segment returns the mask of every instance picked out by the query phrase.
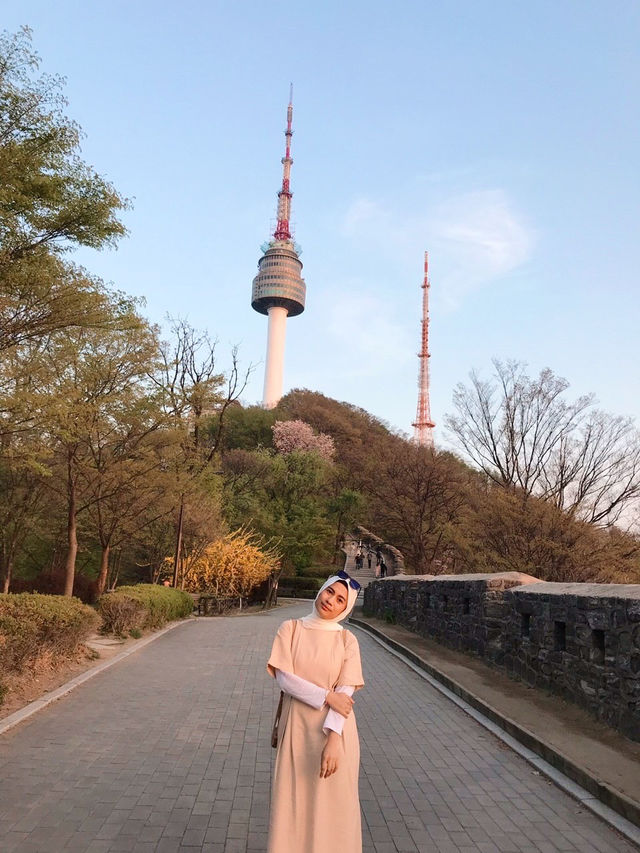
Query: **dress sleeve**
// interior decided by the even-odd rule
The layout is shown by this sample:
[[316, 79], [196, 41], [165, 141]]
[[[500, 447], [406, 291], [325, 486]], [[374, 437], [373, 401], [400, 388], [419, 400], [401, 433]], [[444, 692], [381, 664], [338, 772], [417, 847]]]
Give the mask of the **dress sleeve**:
[[352, 686], [357, 690], [364, 686], [364, 681], [362, 672], [359, 647], [358, 642], [354, 634], [345, 629], [345, 655], [340, 673], [335, 686]]
[[[330, 730], [342, 735], [344, 723], [346, 718], [337, 712], [330, 708], [326, 716], [323, 726], [323, 732], [327, 735]], [[338, 686], [335, 692], [352, 696], [354, 692], [354, 686]]]
[[276, 668], [276, 680], [281, 689], [293, 697], [319, 710], [324, 706], [327, 695], [329, 691], [315, 684], [290, 673], [285, 672]]
[[294, 624], [293, 620], [287, 620], [281, 624], [274, 640], [270, 656], [267, 665], [267, 670], [270, 675], [275, 678], [275, 670], [279, 669], [284, 672], [293, 673], [294, 669], [293, 664], [291, 643], [292, 645], [293, 632]]

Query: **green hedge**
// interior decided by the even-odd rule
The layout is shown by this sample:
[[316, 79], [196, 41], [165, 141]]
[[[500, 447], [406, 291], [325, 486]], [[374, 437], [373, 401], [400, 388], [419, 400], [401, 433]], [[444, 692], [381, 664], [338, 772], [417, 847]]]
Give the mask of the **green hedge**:
[[318, 591], [326, 580], [326, 578], [310, 577], [299, 577], [281, 577], [278, 586], [278, 595], [285, 597], [289, 596], [293, 597], [310, 598], [315, 598]]
[[87, 638], [97, 627], [99, 619], [94, 609], [84, 604], [78, 599], [65, 596], [30, 593], [10, 594], [0, 594], [0, 673], [19, 672], [43, 658], [64, 658], [73, 655]]
[[98, 611], [103, 619], [103, 630], [120, 634], [136, 629], [147, 628], [151, 629], [160, 627], [168, 622], [190, 615], [193, 610], [193, 599], [188, 593], [168, 587], [150, 584], [141, 584], [133, 586], [123, 586], [108, 594], [101, 596], [97, 603]]

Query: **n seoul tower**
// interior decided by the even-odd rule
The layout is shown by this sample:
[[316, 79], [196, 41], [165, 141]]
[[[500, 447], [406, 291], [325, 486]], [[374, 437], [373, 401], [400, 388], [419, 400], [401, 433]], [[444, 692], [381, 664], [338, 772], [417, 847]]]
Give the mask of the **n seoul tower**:
[[292, 90], [291, 86], [287, 114], [287, 119], [285, 155], [282, 159], [283, 169], [282, 187], [278, 194], [277, 225], [272, 239], [261, 248], [265, 252], [258, 263], [258, 273], [253, 280], [251, 305], [257, 312], [268, 315], [268, 330], [264, 386], [262, 406], [266, 409], [274, 408], [282, 396], [286, 317], [301, 314], [305, 308], [306, 285], [301, 276], [302, 264], [298, 256], [299, 250], [293, 240], [290, 230], [290, 214], [292, 194], [290, 188], [292, 121]]

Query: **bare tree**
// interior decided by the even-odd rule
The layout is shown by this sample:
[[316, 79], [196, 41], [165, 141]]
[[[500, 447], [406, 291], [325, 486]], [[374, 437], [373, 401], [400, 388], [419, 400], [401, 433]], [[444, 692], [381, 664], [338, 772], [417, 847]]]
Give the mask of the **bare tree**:
[[586, 395], [569, 402], [563, 397], [570, 384], [547, 368], [533, 379], [526, 374], [526, 365], [516, 361], [502, 362], [494, 360], [494, 377], [486, 382], [472, 371], [470, 385], [459, 384], [454, 393], [454, 403], [457, 413], [446, 417], [447, 427], [473, 462], [495, 483], [504, 487], [518, 489], [525, 501], [530, 494], [547, 500], [575, 517], [604, 526], [615, 524], [640, 494], [640, 437], [631, 418], [616, 417], [595, 409], [593, 395]]
[[371, 507], [372, 522], [378, 531], [403, 551], [412, 570], [418, 574], [427, 572], [437, 574], [450, 567], [452, 555], [452, 544], [456, 528], [461, 522], [467, 498], [465, 488], [467, 478], [465, 468], [450, 454], [438, 454], [429, 449], [396, 439], [388, 442], [372, 460], [370, 481], [367, 487], [367, 493]]
[[165, 409], [172, 416], [175, 428], [184, 434], [182, 459], [175, 472], [182, 485], [177, 513], [173, 576], [173, 585], [177, 587], [183, 544], [183, 534], [185, 527], [185, 512], [189, 489], [200, 479], [207, 476], [220, 448], [227, 410], [243, 393], [253, 368], [250, 364], [243, 376], [240, 372], [237, 347], [233, 347], [231, 366], [227, 373], [219, 372], [216, 359], [216, 341], [212, 341], [206, 333], [197, 332], [186, 320], [173, 320], [173, 343], [164, 345], [162, 352], [162, 368], [154, 380], [164, 398]]

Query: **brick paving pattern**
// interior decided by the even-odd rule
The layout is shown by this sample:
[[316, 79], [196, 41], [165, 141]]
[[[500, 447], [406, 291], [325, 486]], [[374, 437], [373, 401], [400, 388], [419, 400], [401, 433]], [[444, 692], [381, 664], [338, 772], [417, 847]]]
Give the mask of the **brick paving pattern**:
[[[277, 694], [263, 667], [279, 621], [308, 611], [306, 604], [255, 616], [203, 619], [181, 626], [95, 678], [37, 716], [0, 737], [0, 850], [4, 853], [152, 853], [265, 853], [272, 754], [269, 738]], [[534, 771], [530, 766], [362, 632], [358, 632], [368, 687], [355, 698], [362, 749], [361, 792], [365, 853], [570, 853], [630, 853], [637, 849]]]

